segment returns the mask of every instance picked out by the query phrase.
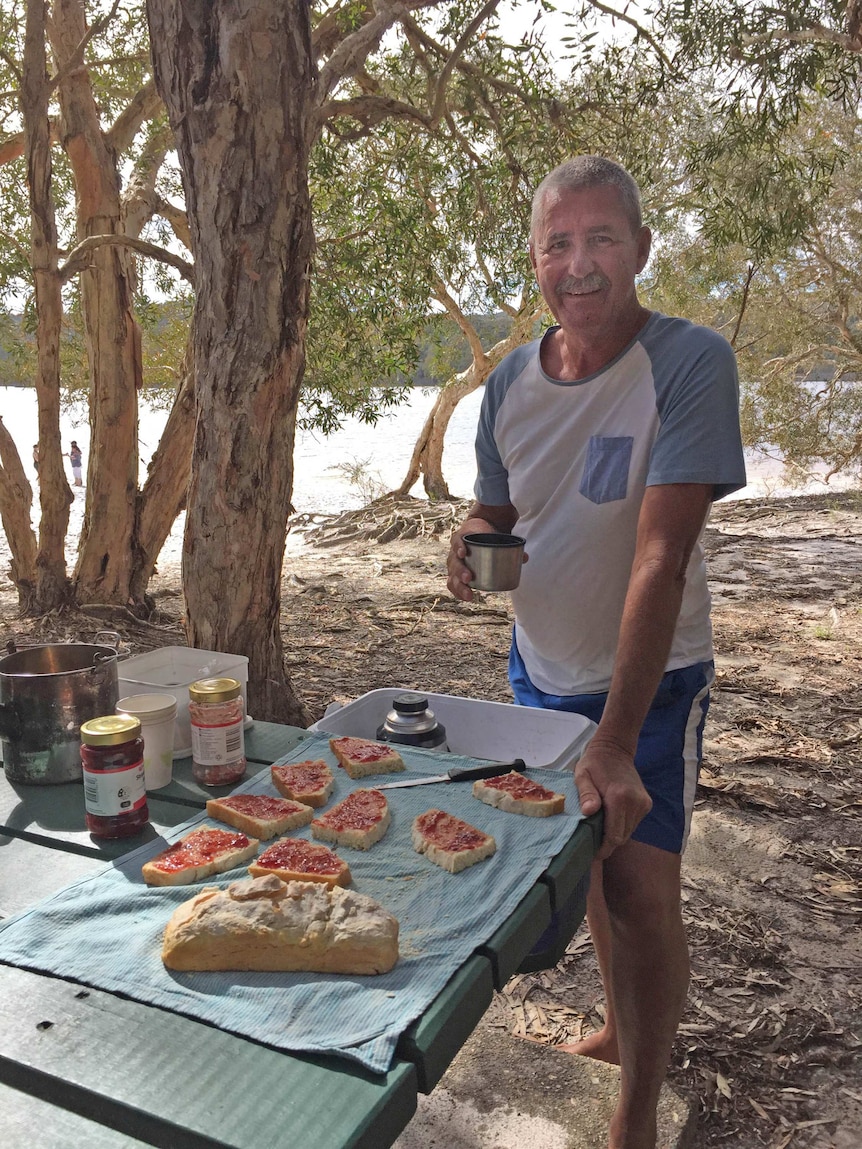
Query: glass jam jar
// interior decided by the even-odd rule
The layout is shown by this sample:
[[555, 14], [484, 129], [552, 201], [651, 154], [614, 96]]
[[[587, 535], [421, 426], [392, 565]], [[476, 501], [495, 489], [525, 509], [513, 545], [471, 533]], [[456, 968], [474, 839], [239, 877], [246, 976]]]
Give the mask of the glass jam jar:
[[193, 683], [189, 688], [189, 711], [192, 744], [193, 776], [199, 783], [209, 786], [229, 785], [241, 779], [247, 769], [244, 745], [244, 708], [240, 682], [231, 678], [209, 678]]
[[127, 837], [140, 833], [149, 822], [144, 773], [144, 747], [139, 719], [123, 714], [93, 718], [80, 726], [86, 825], [93, 836], [108, 839]]

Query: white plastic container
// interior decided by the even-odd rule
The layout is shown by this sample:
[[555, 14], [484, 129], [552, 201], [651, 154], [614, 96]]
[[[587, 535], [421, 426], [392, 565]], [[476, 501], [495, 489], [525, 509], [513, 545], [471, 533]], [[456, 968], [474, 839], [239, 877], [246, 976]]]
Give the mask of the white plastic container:
[[144, 758], [145, 786], [147, 791], [161, 789], [172, 782], [172, 760], [177, 702], [173, 695], [161, 692], [126, 696], [118, 700], [116, 713], [131, 715], [139, 719], [144, 743]]
[[[597, 725], [581, 715], [421, 691], [415, 691], [426, 697], [437, 720], [445, 726], [449, 750], [454, 753], [501, 762], [522, 758], [527, 765], [558, 769], [569, 768], [581, 756]], [[373, 690], [346, 704], [332, 703], [322, 718], [309, 728], [333, 734], [375, 739], [378, 726], [385, 720], [394, 696], [403, 692], [403, 688]]]
[[201, 679], [216, 677], [230, 677], [240, 681], [244, 707], [247, 713], [248, 658], [240, 655], [176, 646], [163, 648], [130, 658], [118, 664], [119, 696], [148, 693], [171, 693], [177, 701], [177, 713], [175, 721], [173, 758], [190, 757], [192, 752], [188, 686]]

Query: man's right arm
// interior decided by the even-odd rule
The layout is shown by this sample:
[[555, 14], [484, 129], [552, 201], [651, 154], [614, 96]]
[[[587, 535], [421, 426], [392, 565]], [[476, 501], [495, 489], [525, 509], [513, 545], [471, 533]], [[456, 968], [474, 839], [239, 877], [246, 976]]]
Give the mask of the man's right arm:
[[476, 501], [471, 507], [465, 520], [452, 536], [447, 561], [447, 586], [451, 594], [462, 601], [469, 602], [473, 601], [473, 591], [468, 584], [474, 575], [465, 564], [466, 548], [463, 539], [463, 534], [492, 532], [499, 533], [511, 533], [518, 517], [517, 509], [510, 504], [499, 506], [489, 506]]

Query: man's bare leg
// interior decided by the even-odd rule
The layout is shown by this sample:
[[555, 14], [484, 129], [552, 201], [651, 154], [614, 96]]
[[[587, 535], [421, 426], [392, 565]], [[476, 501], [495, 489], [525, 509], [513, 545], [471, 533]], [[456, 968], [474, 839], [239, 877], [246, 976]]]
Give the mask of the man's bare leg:
[[609, 1060], [615, 1038], [621, 1071], [620, 1096], [610, 1125], [609, 1149], [655, 1149], [657, 1104], [687, 992], [689, 974], [688, 951], [680, 910], [680, 856], [629, 840], [603, 862], [602, 890], [607, 916], [607, 935], [603, 934], [600, 906], [594, 898], [593, 919], [597, 919], [598, 941], [597, 951], [608, 995], [608, 1022], [586, 1049], [583, 1042], [567, 1049]]
[[593, 862], [587, 901], [587, 919], [605, 993], [605, 1022], [601, 1030], [577, 1042], [556, 1046], [560, 1050], [612, 1063], [619, 1064], [616, 1019], [614, 1008], [610, 975], [611, 951], [611, 926], [603, 890], [603, 862]]

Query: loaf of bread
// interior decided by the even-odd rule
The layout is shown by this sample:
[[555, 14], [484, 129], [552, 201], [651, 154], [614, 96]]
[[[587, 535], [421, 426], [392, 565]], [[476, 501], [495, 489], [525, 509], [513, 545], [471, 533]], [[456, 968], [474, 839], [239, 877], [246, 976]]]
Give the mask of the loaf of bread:
[[161, 959], [167, 968], [180, 971], [247, 970], [371, 975], [389, 971], [398, 959], [398, 921], [371, 898], [352, 891], [311, 882], [283, 882], [273, 875], [233, 882], [225, 889], [207, 887], [176, 909], [165, 929]]
[[473, 796], [488, 804], [510, 813], [536, 817], [545, 817], [562, 813], [565, 805], [565, 796], [544, 787], [515, 770], [503, 775], [475, 781], [472, 790]]
[[207, 814], [264, 841], [309, 823], [313, 817], [312, 808], [297, 801], [265, 795], [239, 794], [206, 801]]
[[253, 860], [247, 870], [254, 876], [273, 874], [283, 881], [318, 881], [331, 885], [348, 886], [352, 878], [349, 866], [327, 847], [319, 843], [297, 838], [282, 838]]
[[274, 787], [286, 798], [294, 800], [310, 807], [318, 808], [325, 805], [332, 793], [334, 781], [329, 765], [321, 759], [271, 766], [271, 776]]
[[191, 832], [143, 865], [142, 872], [145, 882], [152, 886], [168, 886], [188, 884], [231, 869], [249, 861], [257, 852], [260, 841], [238, 831], [229, 831], [209, 826], [203, 826]]
[[413, 819], [412, 840], [414, 848], [440, 867], [451, 873], [457, 873], [494, 854], [496, 850], [496, 843], [494, 838], [466, 822], [440, 809], [431, 809]]
[[405, 765], [399, 753], [390, 746], [360, 738], [346, 737], [332, 738], [329, 742], [330, 748], [340, 764], [352, 780], [375, 774], [396, 772], [405, 770]]
[[390, 823], [390, 814], [387, 799], [378, 789], [357, 789], [310, 824], [312, 836], [320, 840], [355, 849], [368, 849], [383, 837]]

